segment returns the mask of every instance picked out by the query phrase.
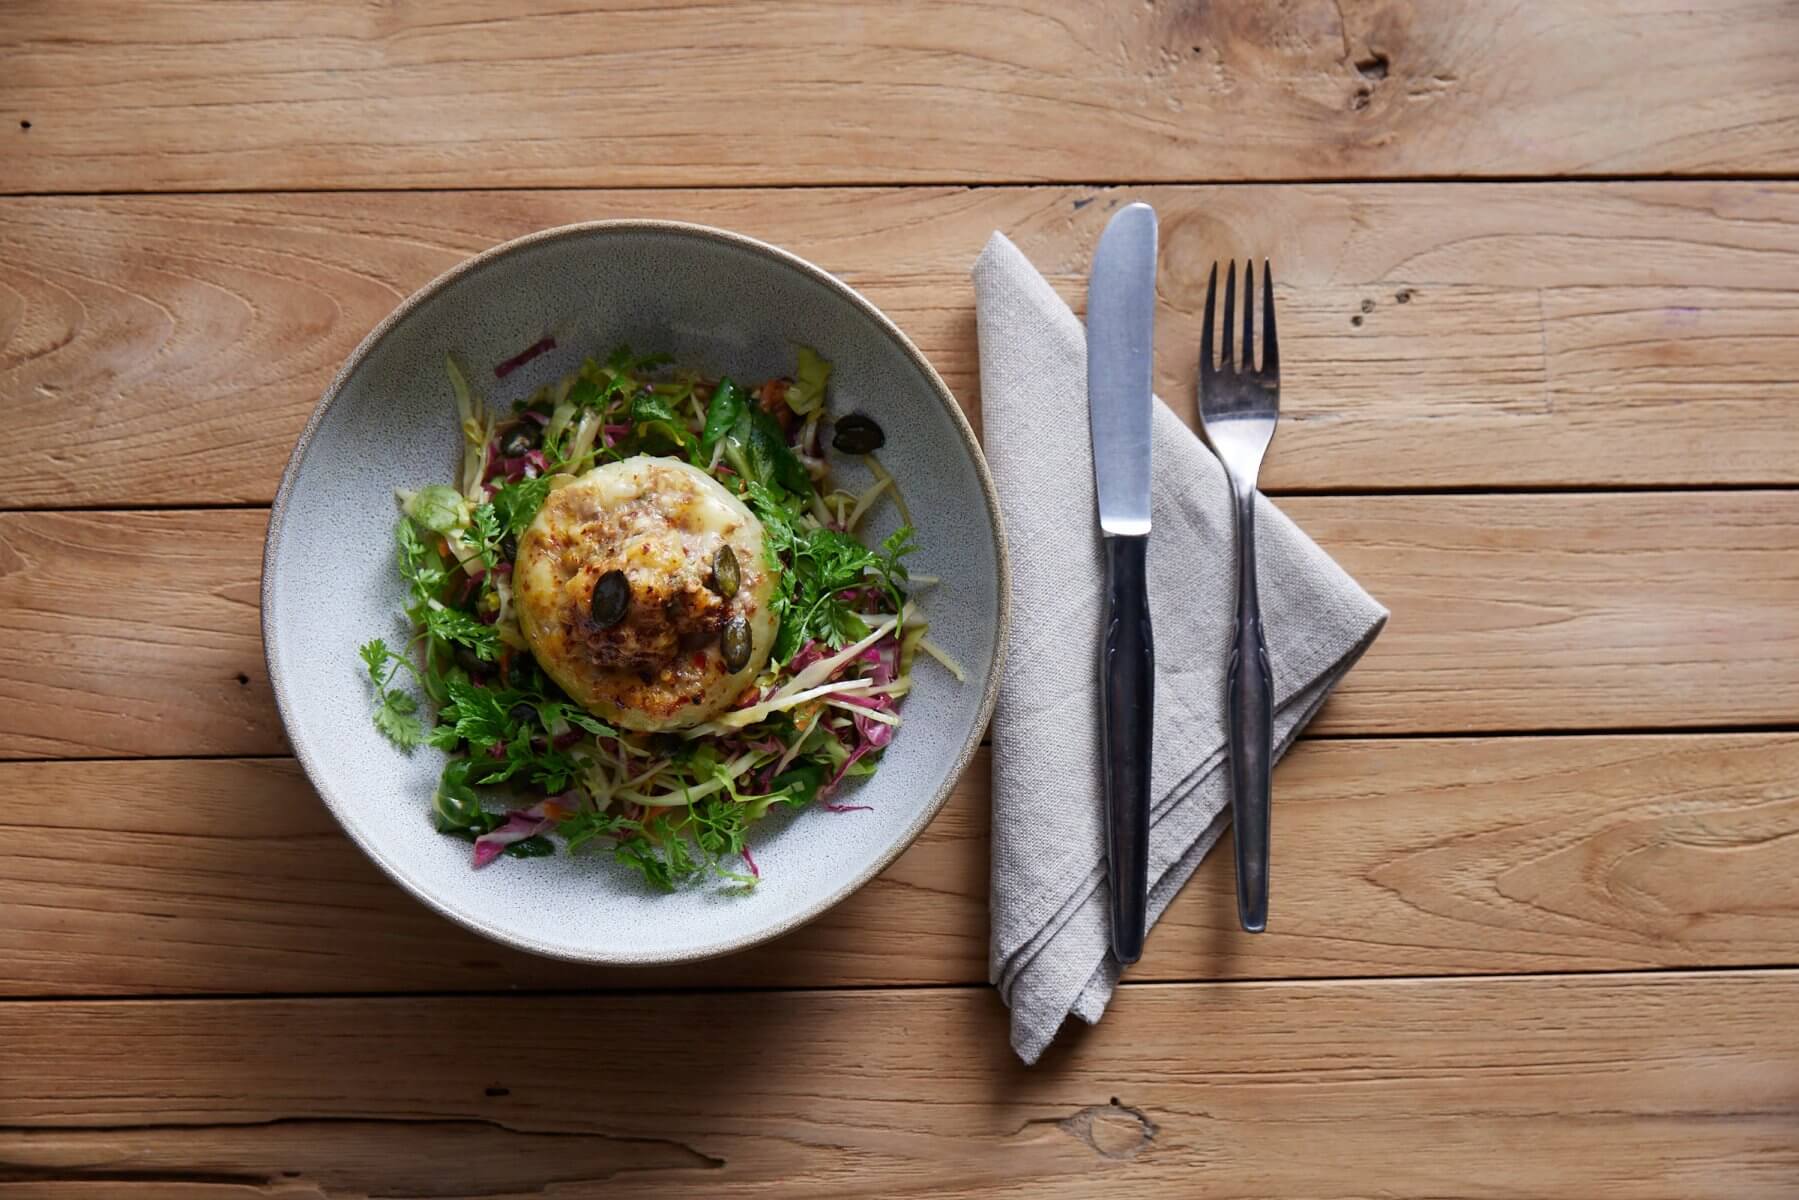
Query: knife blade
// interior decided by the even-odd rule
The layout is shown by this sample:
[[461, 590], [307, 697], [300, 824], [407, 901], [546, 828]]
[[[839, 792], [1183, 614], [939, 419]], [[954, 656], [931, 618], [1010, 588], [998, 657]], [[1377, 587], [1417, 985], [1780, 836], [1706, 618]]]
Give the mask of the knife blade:
[[1100, 527], [1106, 548], [1107, 574], [1100, 679], [1102, 757], [1112, 948], [1121, 965], [1138, 960], [1146, 933], [1154, 683], [1154, 650], [1147, 591], [1146, 554], [1150, 523], [1150, 442], [1157, 221], [1151, 206], [1133, 202], [1114, 215], [1100, 239], [1090, 278], [1087, 317], [1089, 416]]

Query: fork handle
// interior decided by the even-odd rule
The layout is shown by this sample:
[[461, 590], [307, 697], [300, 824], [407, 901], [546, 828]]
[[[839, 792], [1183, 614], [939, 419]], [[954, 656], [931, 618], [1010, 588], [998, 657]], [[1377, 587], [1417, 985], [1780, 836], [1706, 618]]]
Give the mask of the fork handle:
[[1233, 479], [1238, 567], [1236, 622], [1227, 685], [1228, 748], [1238, 907], [1242, 929], [1259, 934], [1266, 928], [1268, 898], [1270, 801], [1273, 735], [1273, 684], [1259, 607], [1254, 532], [1254, 485], [1238, 485]]

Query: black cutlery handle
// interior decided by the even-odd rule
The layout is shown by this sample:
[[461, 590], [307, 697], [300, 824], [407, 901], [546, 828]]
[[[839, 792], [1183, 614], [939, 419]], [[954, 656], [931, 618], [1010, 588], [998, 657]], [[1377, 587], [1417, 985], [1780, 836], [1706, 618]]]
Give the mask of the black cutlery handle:
[[1258, 933], [1266, 929], [1268, 902], [1270, 800], [1273, 739], [1273, 683], [1259, 608], [1253, 525], [1254, 488], [1235, 489], [1238, 557], [1238, 597], [1233, 649], [1227, 679], [1228, 748], [1238, 907], [1243, 930]]
[[1106, 812], [1108, 878], [1111, 896], [1111, 942], [1120, 964], [1135, 963], [1140, 956], [1146, 933], [1154, 683], [1154, 652], [1146, 579], [1147, 536], [1106, 536], [1108, 575], [1107, 603], [1101, 665], [1102, 751]]

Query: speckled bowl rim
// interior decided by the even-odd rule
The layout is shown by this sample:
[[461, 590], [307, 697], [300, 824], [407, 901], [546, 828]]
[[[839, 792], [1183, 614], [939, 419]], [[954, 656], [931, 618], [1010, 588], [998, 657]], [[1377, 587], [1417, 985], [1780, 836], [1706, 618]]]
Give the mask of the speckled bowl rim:
[[[415, 898], [443, 916], [494, 941], [558, 960], [615, 966], [644, 966], [705, 960], [737, 952], [793, 932], [843, 901], [883, 871], [913, 844], [940, 811], [972, 761], [994, 710], [1008, 641], [1010, 618], [1009, 554], [997, 493], [979, 442], [960, 405], [926, 357], [898, 326], [858, 291], [810, 261], [758, 239], [703, 224], [659, 219], [628, 218], [587, 221], [547, 228], [493, 246], [452, 267], [406, 298], [362, 340], [333, 378], [306, 423], [289, 458], [271, 507], [262, 563], [260, 610], [265, 663], [285, 732], [307, 778], [340, 825], [367, 857]], [[610, 233], [662, 233], [705, 240], [751, 252], [809, 277], [857, 309], [907, 357], [928, 382], [970, 456], [985, 502], [997, 558], [997, 616], [986, 684], [977, 713], [938, 790], [891, 846], [857, 876], [765, 929], [670, 953], [582, 953], [504, 931], [421, 890], [400, 868], [366, 841], [345, 815], [338, 798], [320, 782], [313, 749], [299, 732], [289, 694], [276, 664], [276, 641], [269, 617], [277, 572], [276, 549], [302, 462], [321, 423], [355, 371], [404, 319], [460, 278], [506, 255], [567, 238]]]

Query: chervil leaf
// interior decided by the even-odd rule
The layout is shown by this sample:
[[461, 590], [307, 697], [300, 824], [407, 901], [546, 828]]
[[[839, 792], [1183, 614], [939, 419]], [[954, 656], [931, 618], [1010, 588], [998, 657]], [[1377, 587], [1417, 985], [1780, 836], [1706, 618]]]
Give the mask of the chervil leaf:
[[[490, 505], [500, 527], [515, 538], [521, 537], [534, 521], [551, 489], [551, 480], [547, 475], [506, 484], [499, 488], [491, 500]], [[497, 535], [494, 539], [496, 545], [500, 539]]]
[[833, 599], [820, 603], [814, 614], [811, 626], [815, 633], [823, 633], [820, 639], [835, 649], [868, 636], [869, 628], [865, 621], [844, 602]]
[[481, 687], [465, 681], [450, 680], [445, 683], [450, 702], [442, 714], [443, 721], [452, 725], [458, 737], [466, 739], [474, 746], [484, 749], [512, 738], [517, 723], [509, 710], [527, 697], [516, 691]]
[[675, 423], [677, 417], [672, 406], [668, 400], [651, 390], [645, 389], [637, 393], [633, 398], [631, 408], [631, 421], [635, 424], [652, 422]]
[[599, 736], [615, 736], [616, 730], [583, 712], [565, 708], [562, 715], [570, 724], [587, 732]]
[[615, 859], [641, 874], [651, 887], [664, 892], [673, 892], [678, 884], [687, 881], [700, 871], [701, 865], [695, 862], [685, 838], [677, 834], [657, 843], [646, 837], [630, 838], [619, 842], [614, 849]]
[[579, 814], [561, 822], [557, 827], [558, 834], [563, 837], [570, 852], [576, 852], [595, 839], [603, 837], [617, 837], [624, 833], [638, 830], [636, 823], [615, 814], [590, 812]]
[[785, 616], [797, 622], [799, 643], [814, 638], [836, 648], [867, 634], [867, 627], [856, 615], [855, 606], [839, 597], [841, 592], [860, 587], [868, 570], [880, 568], [880, 561], [874, 553], [847, 534], [822, 528], [811, 530], [794, 541], [790, 571], [794, 581], [794, 593]]
[[562, 720], [568, 706], [560, 701], [546, 699], [539, 702], [535, 705], [537, 715], [543, 731], [547, 734], [554, 734], [557, 721]]
[[790, 551], [796, 539], [796, 522], [800, 515], [767, 487], [752, 481], [747, 488], [748, 503], [764, 526], [765, 557], [769, 566], [779, 568], [781, 564], [780, 556]]
[[899, 559], [912, 551], [910, 527], [903, 527], [884, 541], [879, 551], [871, 550], [847, 534], [823, 528], [801, 526], [804, 517], [770, 489], [753, 483], [746, 489], [748, 503], [763, 524], [766, 557], [780, 572], [771, 609], [781, 621], [772, 655], [777, 664], [788, 660], [809, 640], [820, 640], [836, 648], [865, 636], [868, 629], [857, 613], [867, 605], [843, 599], [840, 594], [873, 585], [883, 588], [898, 606], [903, 600], [904, 569]]
[[496, 629], [459, 610], [434, 605], [425, 607], [421, 614], [426, 631], [431, 637], [440, 641], [465, 646], [483, 660], [491, 661], [497, 656], [499, 648], [499, 636]]
[[885, 570], [887, 574], [903, 580], [906, 576], [906, 569], [898, 560], [903, 557], [914, 552], [917, 548], [913, 543], [914, 529], [909, 525], [902, 525], [886, 538], [881, 545], [881, 553], [885, 561]]
[[580, 767], [580, 762], [573, 755], [552, 746], [544, 750], [534, 752], [529, 765], [529, 779], [552, 794], [561, 793], [568, 789]]
[[646, 388], [637, 392], [632, 399], [630, 409], [630, 420], [638, 440], [646, 449], [656, 452], [672, 449], [681, 452], [694, 443], [694, 436], [687, 428], [668, 399]]
[[417, 747], [425, 737], [422, 723], [414, 713], [417, 706], [413, 697], [404, 691], [390, 690], [381, 695], [374, 713], [374, 723], [381, 732], [402, 749], [409, 751]]
[[596, 735], [611, 736], [617, 733], [614, 729], [568, 704], [561, 701], [545, 699], [536, 702], [537, 712], [544, 731], [549, 734], [557, 734], [557, 722], [563, 722]]
[[389, 686], [395, 674], [403, 667], [417, 673], [417, 669], [403, 657], [393, 652], [382, 639], [376, 638], [359, 647], [358, 652], [374, 690], [375, 707], [372, 719], [377, 728], [397, 746], [408, 752], [417, 747], [425, 736], [421, 721], [416, 717], [417, 701], [410, 693]]
[[533, 759], [529, 733], [521, 733], [505, 744], [505, 756], [490, 763], [478, 764], [477, 769], [482, 773], [481, 783], [492, 784], [505, 781], [530, 767]]
[[408, 583], [416, 602], [421, 603], [439, 597], [448, 573], [440, 556], [420, 539], [417, 527], [410, 518], [402, 517], [396, 528], [398, 572]]
[[358, 652], [367, 669], [369, 679], [379, 689], [385, 686], [386, 678], [385, 670], [388, 660], [392, 654], [383, 639], [375, 638], [359, 647]]
[[728, 798], [708, 797], [691, 806], [694, 838], [701, 851], [711, 860], [740, 853], [744, 847], [748, 824], [746, 807]]
[[485, 566], [490, 569], [495, 566], [499, 558], [500, 544], [503, 535], [502, 521], [492, 500], [475, 509], [473, 516], [473, 528], [477, 550]]

